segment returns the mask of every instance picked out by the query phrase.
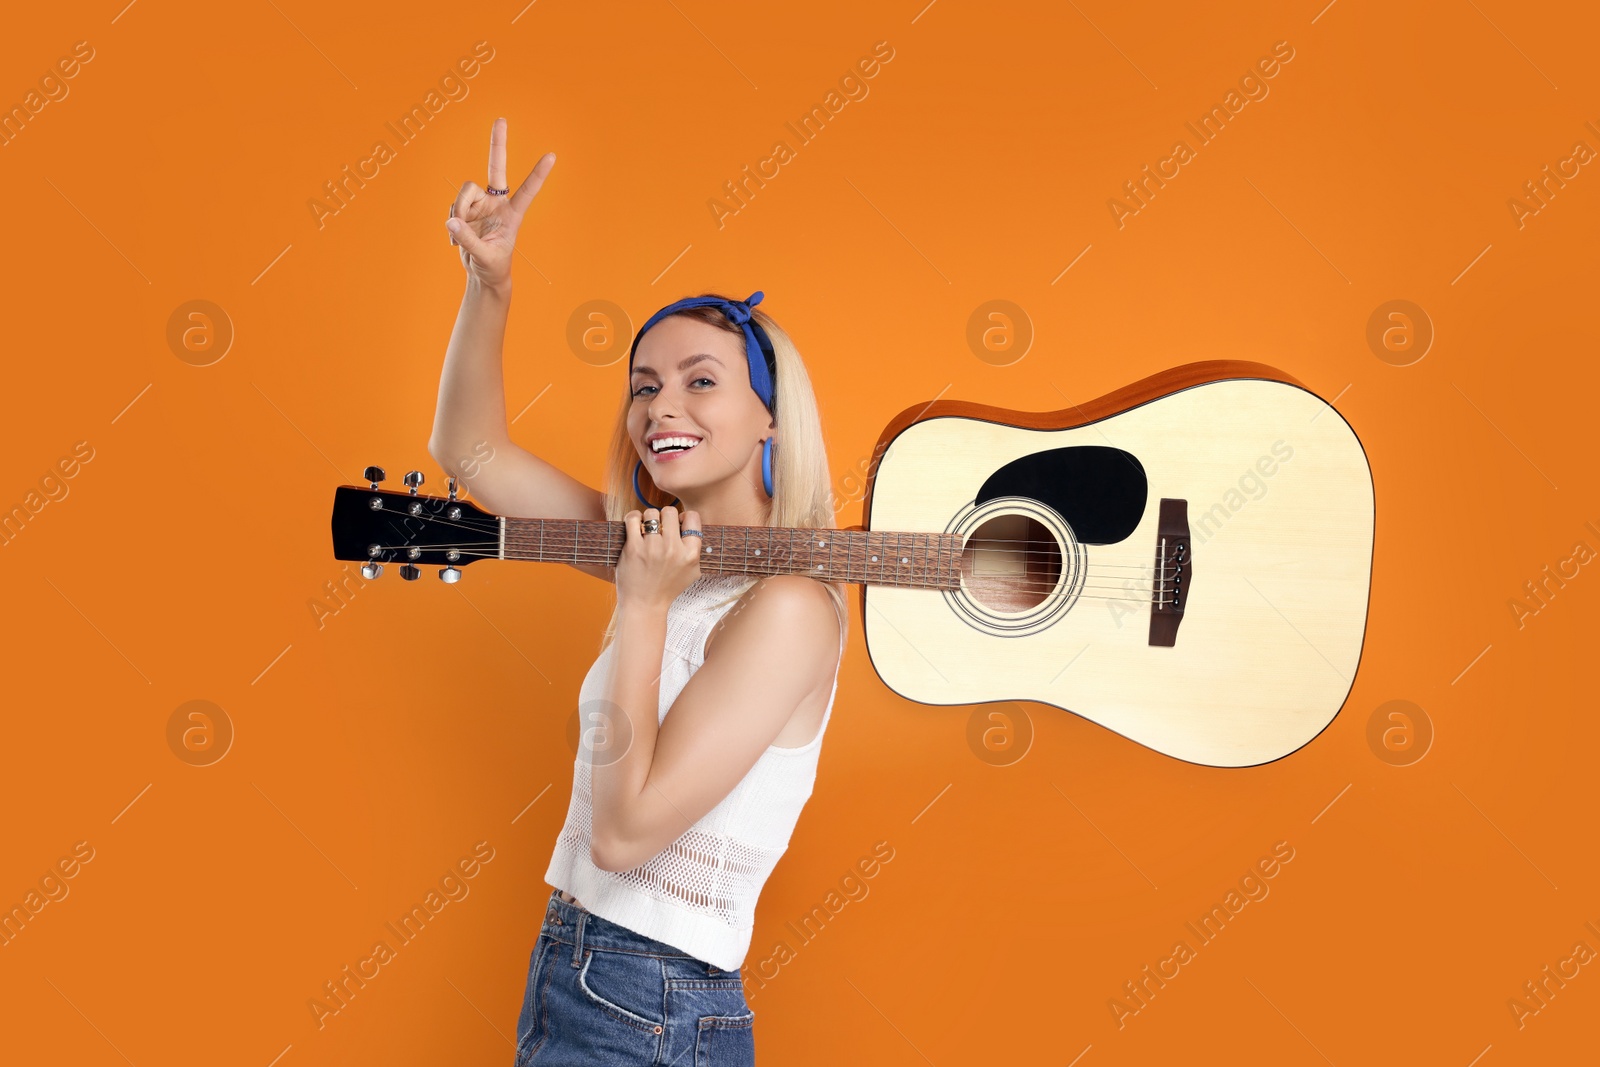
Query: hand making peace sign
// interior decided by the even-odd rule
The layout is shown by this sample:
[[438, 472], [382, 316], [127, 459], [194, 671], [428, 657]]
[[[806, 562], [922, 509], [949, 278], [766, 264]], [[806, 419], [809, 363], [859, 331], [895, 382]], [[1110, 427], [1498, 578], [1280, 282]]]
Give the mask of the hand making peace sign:
[[460, 246], [462, 262], [470, 277], [489, 287], [500, 288], [509, 283], [512, 252], [519, 225], [557, 159], [554, 153], [545, 153], [514, 194], [502, 195], [499, 191], [509, 189], [506, 180], [507, 123], [505, 118], [497, 118], [492, 128], [487, 187], [498, 192], [492, 193], [470, 181], [463, 184], [451, 210], [451, 216], [446, 225], [452, 234], [451, 243]]

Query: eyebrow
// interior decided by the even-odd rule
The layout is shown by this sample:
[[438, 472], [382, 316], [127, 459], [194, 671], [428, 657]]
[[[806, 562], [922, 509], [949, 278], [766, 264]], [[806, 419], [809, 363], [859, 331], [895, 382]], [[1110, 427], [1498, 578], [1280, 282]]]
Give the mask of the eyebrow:
[[[708, 360], [722, 367], [721, 361], [709, 353], [700, 353], [688, 357], [680, 362], [677, 369], [681, 372], [700, 362]], [[635, 365], [632, 374], [645, 373], [655, 375], [655, 371], [651, 367]]]

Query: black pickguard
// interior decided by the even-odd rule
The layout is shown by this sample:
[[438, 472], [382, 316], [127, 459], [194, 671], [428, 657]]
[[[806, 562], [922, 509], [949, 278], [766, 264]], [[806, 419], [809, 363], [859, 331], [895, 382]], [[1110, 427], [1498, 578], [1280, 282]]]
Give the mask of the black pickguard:
[[1127, 539], [1140, 522], [1148, 501], [1148, 481], [1143, 467], [1133, 454], [1114, 447], [1086, 445], [1043, 451], [1018, 458], [995, 471], [982, 485], [974, 500], [978, 506], [1003, 495], [1030, 498], [1054, 509], [1071, 527], [1081, 544], [1111, 544]]

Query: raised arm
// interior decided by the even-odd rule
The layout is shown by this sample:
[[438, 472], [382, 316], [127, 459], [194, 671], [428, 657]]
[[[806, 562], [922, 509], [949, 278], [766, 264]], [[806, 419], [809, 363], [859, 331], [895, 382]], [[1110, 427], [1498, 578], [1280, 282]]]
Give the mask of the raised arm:
[[[555, 161], [555, 154], [546, 152], [514, 194], [496, 195], [470, 181], [463, 184], [446, 223], [452, 245], [458, 246], [466, 275], [465, 291], [446, 352], [428, 451], [447, 473], [456, 477], [479, 505], [497, 514], [517, 517], [604, 519], [603, 495], [518, 446], [510, 440], [503, 380], [503, 350], [511, 296], [511, 266], [518, 229]], [[507, 189], [507, 123], [502, 117], [493, 124], [488, 169], [489, 188]], [[575, 565], [579, 570], [612, 581], [613, 569], [597, 565]]]

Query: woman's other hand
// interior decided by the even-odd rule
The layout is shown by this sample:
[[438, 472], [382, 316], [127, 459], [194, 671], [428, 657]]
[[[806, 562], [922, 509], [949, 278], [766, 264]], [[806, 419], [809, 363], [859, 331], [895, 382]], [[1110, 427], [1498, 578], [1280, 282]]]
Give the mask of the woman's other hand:
[[[697, 536], [681, 537], [677, 508], [669, 504], [666, 508], [629, 511], [625, 517], [626, 541], [620, 556], [616, 578], [619, 606], [638, 606], [664, 610], [700, 576], [700, 558], [703, 539]], [[683, 512], [683, 529], [699, 529], [699, 514], [694, 511]], [[642, 533], [643, 518], [660, 518], [659, 533]]]
[[[470, 279], [492, 289], [503, 290], [509, 286], [511, 262], [516, 235], [523, 218], [553, 167], [556, 157], [553, 153], [545, 153], [518, 189], [507, 195], [494, 195], [470, 181], [463, 184], [446, 223], [452, 244], [460, 247], [461, 259]], [[492, 126], [488, 173], [488, 187], [507, 190], [507, 121], [499, 117]]]

